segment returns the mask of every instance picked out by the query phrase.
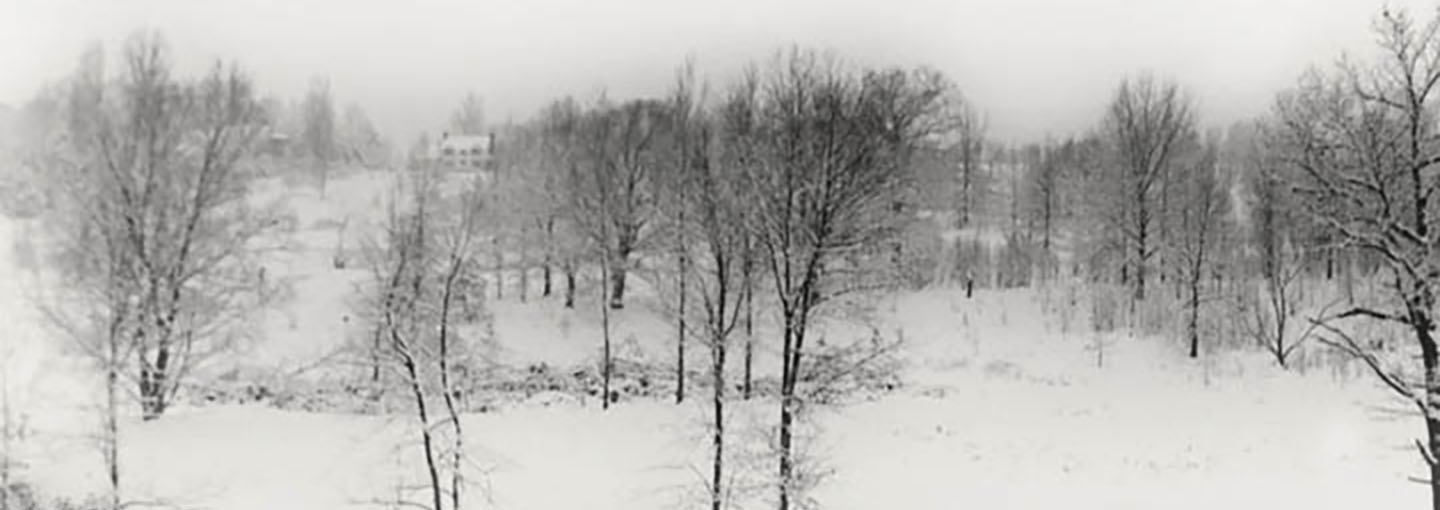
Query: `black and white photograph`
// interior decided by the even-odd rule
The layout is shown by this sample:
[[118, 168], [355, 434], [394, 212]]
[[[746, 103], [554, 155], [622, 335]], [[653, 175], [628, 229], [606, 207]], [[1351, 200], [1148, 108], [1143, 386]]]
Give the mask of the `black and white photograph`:
[[495, 510], [1440, 509], [1440, 195], [1440, 0], [0, 0], [0, 510]]

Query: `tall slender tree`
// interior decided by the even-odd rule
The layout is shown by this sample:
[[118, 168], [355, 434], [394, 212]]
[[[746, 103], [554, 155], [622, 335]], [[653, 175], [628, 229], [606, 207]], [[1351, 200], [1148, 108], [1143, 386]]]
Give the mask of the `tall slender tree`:
[[1179, 204], [1180, 228], [1172, 238], [1177, 280], [1183, 285], [1186, 296], [1186, 335], [1189, 357], [1196, 358], [1200, 353], [1200, 316], [1202, 305], [1207, 298], [1203, 284], [1207, 277], [1217, 272], [1221, 241], [1226, 233], [1226, 214], [1229, 210], [1229, 193], [1227, 183], [1219, 168], [1218, 147], [1219, 141], [1209, 141], [1199, 158], [1181, 168], [1176, 183]]

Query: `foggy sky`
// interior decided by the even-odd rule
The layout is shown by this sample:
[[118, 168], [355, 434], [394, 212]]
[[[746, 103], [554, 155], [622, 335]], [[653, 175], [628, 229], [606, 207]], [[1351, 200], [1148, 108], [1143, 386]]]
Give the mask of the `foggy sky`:
[[[1384, 0], [1093, 0], [890, 0], [873, 2], [805, 0], [643, 0], [616, 2], [585, 0], [386, 1], [320, 0], [154, 0], [150, 1], [0, 0], [0, 102], [18, 107], [43, 86], [68, 74], [87, 45], [101, 42], [112, 56], [127, 35], [139, 28], [159, 29], [171, 44], [181, 73], [196, 73], [217, 58], [237, 61], [254, 75], [263, 92], [292, 100], [301, 97], [313, 77], [328, 77], [338, 107], [358, 102], [380, 130], [402, 147], [422, 131], [437, 133], [467, 90], [483, 95], [490, 120], [523, 119], [546, 101], [566, 94], [588, 99], [602, 90], [615, 99], [660, 94], [673, 82], [675, 68], [690, 54], [702, 74], [720, 83], [745, 61], [762, 61], [788, 44], [831, 49], [862, 65], [929, 65], [946, 72], [987, 115], [992, 136], [1011, 142], [1066, 135], [1093, 127], [1118, 80], [1141, 71], [1179, 81], [1198, 103], [1203, 124], [1222, 125], [1267, 110], [1275, 92], [1291, 84], [1310, 65], [1329, 65], [1344, 51], [1363, 56], [1372, 51], [1370, 24]], [[1422, 20], [1432, 15], [1435, 2], [1391, 0]]]

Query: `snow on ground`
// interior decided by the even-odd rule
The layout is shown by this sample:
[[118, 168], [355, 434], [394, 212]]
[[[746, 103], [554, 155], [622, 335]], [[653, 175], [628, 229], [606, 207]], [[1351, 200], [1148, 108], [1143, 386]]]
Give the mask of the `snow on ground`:
[[[259, 407], [219, 406], [179, 411], [153, 423], [133, 423], [124, 430], [127, 486], [132, 498], [214, 509], [325, 509], [379, 507], [403, 486], [419, 482], [413, 427], [407, 418], [289, 412]], [[565, 508], [667, 508], [691, 478], [691, 472], [672, 463], [689, 455], [690, 445], [674, 439], [683, 436], [683, 422], [670, 404], [641, 403], [618, 407], [605, 414], [584, 407], [520, 409], [504, 414], [468, 415], [462, 424], [469, 432], [469, 456], [487, 472], [474, 491], [476, 502], [487, 499], [500, 508], [524, 509]], [[99, 490], [105, 486], [95, 454], [78, 449], [52, 462], [36, 466], [29, 475], [43, 487]]]
[[[280, 178], [265, 181], [251, 199], [257, 205], [276, 204], [283, 219], [280, 226], [270, 231], [268, 245], [285, 247], [264, 254], [265, 279], [274, 290], [267, 298], [267, 307], [260, 318], [263, 341], [251, 345], [244, 353], [246, 362], [255, 365], [292, 368], [308, 364], [333, 352], [360, 332], [361, 321], [352, 319], [357, 304], [354, 297], [360, 284], [368, 275], [364, 268], [364, 247], [378, 229], [386, 214], [384, 205], [395, 176], [386, 172], [365, 172], [346, 175], [330, 182], [323, 200], [317, 188], [288, 186]], [[338, 268], [333, 262], [337, 253], [345, 257], [346, 267]]]
[[[819, 457], [834, 473], [815, 494], [824, 507], [833, 509], [1068, 508], [1333, 508], [1420, 507], [1427, 496], [1425, 487], [1405, 479], [1422, 471], [1409, 439], [1422, 429], [1418, 419], [1378, 409], [1393, 402], [1371, 380], [1277, 371], [1258, 353], [1225, 353], [1198, 363], [1185, 359], [1179, 346], [1160, 338], [1106, 337], [1104, 367], [1097, 366], [1096, 337], [1081, 327], [1086, 321], [1046, 312], [1045, 299], [1066, 295], [1055, 291], [978, 291], [972, 300], [956, 289], [905, 293], [880, 303], [878, 332], [902, 339], [903, 388], [878, 400], [815, 410]], [[256, 407], [179, 408], [156, 422], [127, 421], [124, 431], [127, 485], [136, 495], [216, 510], [365, 508], [378, 498], [391, 498], [403, 472], [414, 474], [412, 425], [406, 418], [295, 412]], [[630, 400], [602, 413], [593, 401], [527, 405], [465, 417], [469, 454], [489, 472], [473, 493], [472, 505], [521, 510], [671, 508], [697, 486], [705, 451], [698, 398], [685, 405]], [[320, 357], [345, 339], [347, 297], [360, 273], [331, 266], [336, 218], [350, 217], [356, 226], [372, 219], [387, 176], [360, 174], [335, 181], [323, 202], [306, 189], [274, 189], [296, 213], [292, 249], [274, 256], [272, 277], [291, 280], [294, 292], [271, 319], [263, 339], [244, 354], [250, 363], [294, 366]], [[94, 395], [83, 366], [46, 338], [18, 285], [0, 286], [9, 385], [34, 417], [25, 475], [50, 494], [77, 496], [100, 486], [100, 457], [82, 433], [87, 422], [82, 395]], [[562, 366], [593, 362], [598, 346], [598, 308], [588, 292], [574, 311], [533, 295], [530, 303], [507, 300], [491, 303], [503, 362], [517, 366], [541, 362]], [[655, 311], [656, 294], [637, 286], [635, 304], [615, 315], [618, 350], [655, 363], [673, 362], [670, 321]], [[774, 402], [757, 400], [736, 413], [735, 424], [773, 416]], [[12, 250], [0, 250], [0, 278], [14, 282], [22, 275]], [[6, 248], [21, 234], [17, 223], [0, 223]]]
[[1408, 439], [1423, 428], [1417, 418], [1396, 416], [1379, 408], [1396, 409], [1386, 393], [1366, 379], [1338, 381], [1323, 373], [1304, 375], [1278, 372], [1256, 353], [1221, 354], [1208, 363], [1192, 362], [1160, 338], [1110, 338], [1105, 368], [1096, 367], [1092, 333], [1063, 334], [1058, 320], [1042, 312], [1037, 291], [983, 292], [968, 301], [959, 290], [915, 293], [898, 299], [894, 319], [906, 329], [910, 389], [896, 396], [825, 413], [826, 442], [836, 475], [821, 493], [827, 508], [1029, 508], [1064, 506], [1074, 508], [1334, 508], [1419, 506], [1427, 496], [1425, 487], [1405, 479], [1423, 472]]

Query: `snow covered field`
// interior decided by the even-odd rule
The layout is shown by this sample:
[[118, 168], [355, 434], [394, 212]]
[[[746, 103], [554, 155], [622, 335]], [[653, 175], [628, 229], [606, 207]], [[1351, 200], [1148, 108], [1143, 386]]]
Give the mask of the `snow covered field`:
[[[1367, 377], [1337, 377], [1326, 371], [1280, 372], [1260, 352], [1217, 354], [1204, 363], [1189, 361], [1172, 339], [1117, 336], [1108, 340], [1103, 367], [1098, 367], [1092, 334], [1044, 312], [1040, 291], [981, 291], [967, 300], [962, 290], [938, 289], [900, 295], [879, 306], [883, 332], [903, 335], [901, 388], [872, 400], [815, 409], [816, 457], [833, 473], [814, 494], [824, 509], [1069, 508], [1388, 508], [1423, 505], [1428, 491], [1405, 477], [1421, 475], [1421, 462], [1409, 442], [1420, 421], [1388, 410], [1398, 407]], [[155, 422], [126, 421], [122, 460], [133, 496], [211, 510], [375, 508], [415, 473], [406, 418], [283, 411], [256, 405], [178, 408]], [[521, 510], [674, 508], [699, 486], [705, 452], [699, 423], [700, 397], [681, 405], [646, 399], [624, 402], [603, 413], [594, 402], [537, 398], [530, 403], [465, 417], [470, 456], [489, 474], [472, 491], [471, 506]], [[0, 300], [4, 362], [9, 390], [29, 418], [23, 475], [45, 493], [78, 499], [103, 487], [100, 458], [87, 434], [99, 384], [29, 306], [23, 249], [24, 225], [0, 223]], [[342, 220], [350, 237], [372, 220], [386, 177], [362, 173], [334, 183], [325, 201], [304, 194], [314, 190], [282, 191], [297, 219], [290, 250], [275, 255], [275, 275], [293, 283], [287, 306], [268, 317], [260, 340], [242, 353], [246, 364], [296, 367], [326, 355], [348, 336], [347, 297], [364, 270], [333, 268], [330, 259]], [[571, 366], [592, 361], [598, 348], [598, 311], [562, 309], [555, 298], [540, 300], [491, 303], [504, 364]], [[657, 364], [674, 359], [667, 321], [644, 306], [631, 306], [617, 316], [618, 345]], [[742, 425], [777, 412], [775, 403], [761, 398], [736, 408], [733, 422]]]

